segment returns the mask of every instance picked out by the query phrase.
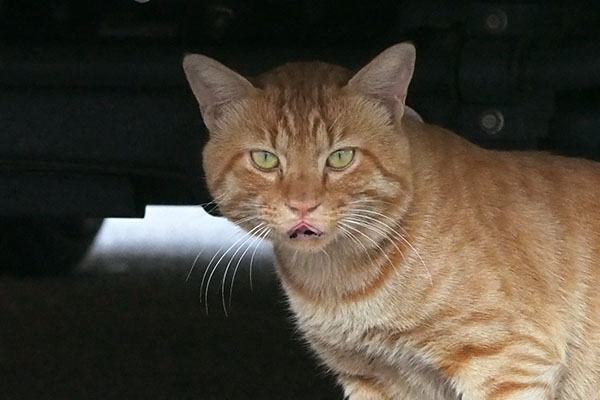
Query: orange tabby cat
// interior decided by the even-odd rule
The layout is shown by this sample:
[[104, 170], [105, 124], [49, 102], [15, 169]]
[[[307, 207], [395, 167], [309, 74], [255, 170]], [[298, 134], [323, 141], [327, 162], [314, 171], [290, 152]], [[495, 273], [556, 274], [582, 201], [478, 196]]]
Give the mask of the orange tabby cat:
[[211, 59], [200, 55], [187, 55], [183, 66], [211, 135], [203, 153], [207, 184], [224, 215], [258, 236], [266, 236], [274, 245], [277, 268], [299, 327], [320, 358], [338, 378], [349, 400], [402, 399], [582, 399], [600, 399], [600, 164], [537, 153], [486, 151], [442, 128], [424, 123], [404, 103], [414, 66], [416, 52], [411, 44], [400, 44], [387, 49], [354, 76], [343, 68], [322, 63], [286, 64], [251, 82]]

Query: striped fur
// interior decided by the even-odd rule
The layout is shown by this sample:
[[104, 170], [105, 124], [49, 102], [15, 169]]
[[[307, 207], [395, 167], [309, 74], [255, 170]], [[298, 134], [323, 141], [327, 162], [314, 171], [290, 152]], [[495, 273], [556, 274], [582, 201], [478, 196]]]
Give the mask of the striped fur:
[[[600, 166], [591, 162], [536, 153], [488, 151], [475, 146], [445, 129], [425, 123], [404, 110], [403, 97], [368, 96], [347, 84], [352, 75], [340, 67], [320, 63], [286, 64], [252, 81], [252, 89], [218, 104], [219, 110], [203, 153], [207, 184], [224, 214], [248, 230], [264, 222], [271, 230], [268, 238], [274, 243], [277, 268], [299, 328], [324, 364], [336, 375], [350, 400], [417, 399], [600, 400]], [[284, 206], [289, 199], [302, 199], [322, 204], [310, 216], [326, 233], [318, 240], [295, 242], [285, 235], [293, 214]], [[356, 148], [356, 160], [342, 172], [326, 170], [324, 160], [332, 151], [347, 147]], [[267, 173], [253, 167], [248, 152], [258, 149], [271, 151], [280, 157], [281, 169]], [[187, 59], [186, 73], [203, 68]], [[202, 97], [193, 80], [189, 79], [195, 94]]]

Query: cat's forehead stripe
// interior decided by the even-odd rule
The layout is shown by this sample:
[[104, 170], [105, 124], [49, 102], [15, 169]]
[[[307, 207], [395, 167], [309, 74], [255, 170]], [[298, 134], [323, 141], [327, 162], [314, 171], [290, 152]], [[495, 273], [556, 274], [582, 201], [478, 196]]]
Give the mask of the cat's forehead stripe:
[[296, 119], [294, 116], [294, 114], [290, 108], [291, 107], [283, 107], [282, 110], [282, 114], [283, 112], [282, 118], [284, 122], [284, 126], [287, 128], [287, 131], [296, 133], [295, 132], [297, 124], [296, 123]]
[[[329, 128], [332, 125], [328, 119], [327, 101], [323, 99], [328, 94], [324, 93], [327, 89], [323, 88], [313, 87], [302, 94], [288, 88], [283, 88], [280, 95], [286, 101], [280, 101], [276, 102], [279, 108], [275, 110], [277, 116], [276, 131], [277, 138], [274, 140], [280, 145], [284, 145], [281, 141], [282, 137], [288, 137], [292, 141], [287, 144], [292, 143], [296, 145], [308, 144], [312, 143], [322, 147], [331, 145], [333, 139], [333, 135]], [[296, 92], [293, 96], [290, 92]]]
[[[322, 146], [331, 146], [334, 140], [334, 136], [340, 136], [340, 131], [332, 132], [332, 123], [329, 119], [337, 117], [330, 114], [330, 104], [335, 94], [347, 81], [350, 75], [349, 71], [341, 67], [318, 62], [316, 63], [297, 63], [287, 64], [270, 71], [258, 78], [257, 83], [264, 91], [271, 104], [275, 117], [271, 141], [279, 146], [306, 145], [312, 143]], [[281, 142], [285, 137], [286, 143]]]

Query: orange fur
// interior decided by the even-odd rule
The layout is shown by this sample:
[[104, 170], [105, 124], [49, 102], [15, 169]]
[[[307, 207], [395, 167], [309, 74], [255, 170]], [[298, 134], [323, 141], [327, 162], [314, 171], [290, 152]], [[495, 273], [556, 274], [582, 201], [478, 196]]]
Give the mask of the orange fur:
[[[412, 70], [410, 49], [395, 47], [350, 80], [352, 74], [342, 68], [321, 63], [288, 64], [258, 78], [252, 85], [231, 74], [213, 81], [242, 86], [247, 94], [215, 103], [208, 103], [190, 75], [203, 68], [203, 59], [186, 59], [186, 73], [206, 115], [211, 117], [210, 140], [203, 151], [207, 185], [225, 215], [249, 230], [263, 222], [274, 245], [278, 271], [299, 327], [320, 358], [337, 375], [349, 399], [523, 399], [600, 400], [600, 166], [592, 162], [537, 153], [489, 151], [480, 148], [442, 128], [424, 123], [405, 110], [403, 98]], [[296, 216], [284, 205], [291, 199], [321, 204], [310, 216], [326, 234], [315, 240], [294, 241], [286, 236], [286, 229]], [[330, 171], [323, 165], [328, 153], [343, 147], [356, 148], [356, 160], [344, 171]], [[281, 169], [264, 173], [253, 166], [248, 153], [259, 148], [280, 156]], [[385, 80], [392, 67], [398, 67], [402, 78], [387, 85]], [[241, 93], [225, 87], [221, 92]]]

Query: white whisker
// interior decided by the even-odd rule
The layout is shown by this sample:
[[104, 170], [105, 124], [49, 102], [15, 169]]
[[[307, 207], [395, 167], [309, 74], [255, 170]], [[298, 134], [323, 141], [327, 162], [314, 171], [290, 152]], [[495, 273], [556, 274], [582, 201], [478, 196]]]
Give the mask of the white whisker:
[[352, 230], [362, 235], [374, 245], [384, 256], [390, 263], [393, 267], [394, 266], [393, 262], [391, 260], [378, 243], [376, 242], [370, 237], [361, 231], [351, 226], [340, 221], [339, 224], [341, 224], [348, 229]]
[[349, 218], [346, 218], [345, 220], [356, 225], [369, 229], [383, 236], [383, 238], [389, 241], [403, 258], [404, 258], [404, 254], [403, 253], [396, 244], [389, 236], [389, 233], [387, 233], [381, 229], [361, 221]]
[[[225, 284], [229, 269], [230, 268], [235, 257], [245, 244], [251, 240], [257, 238], [254, 235], [250, 235], [241, 243], [231, 257], [224, 270], [221, 288], [222, 296], [222, 303], [225, 316], [229, 316], [227, 310], [225, 303]], [[263, 229], [269, 229], [264, 227], [264, 222], [262, 228], [256, 231], [262, 233]], [[236, 266], [232, 279], [232, 284], [233, 286], [233, 281], [235, 277], [235, 272], [237, 272], [237, 268]], [[239, 266], [239, 262], [241, 262], [244, 252], [240, 258], [237, 266]]]
[[389, 201], [378, 199], [359, 199], [352, 201], [348, 202], [349, 205], [359, 204], [370, 203], [379, 203], [388, 204], [393, 206], [397, 206], [397, 204]]
[[[207, 315], [208, 313], [208, 294], [211, 280], [218, 267], [218, 266], [223, 259], [231, 250], [235, 246], [241, 241], [258, 229], [264, 225], [264, 222], [255, 227], [251, 230], [238, 239], [225, 251], [214, 265], [208, 277], [205, 290], [205, 294], [204, 298], [206, 310]], [[207, 271], [210, 267], [210, 262], [207, 269]], [[212, 263], [212, 258], [211, 261]]]
[[[206, 248], [202, 248], [198, 253], [195, 258], [186, 277], [186, 282], [188, 282], [198, 261], [200, 257], [203, 253]], [[254, 217], [247, 217], [233, 222], [235, 223], [244, 222], [248, 220], [255, 219], [257, 219]], [[202, 288], [206, 273], [206, 270], [203, 276], [201, 287]], [[221, 246], [217, 251], [215, 255], [220, 251], [221, 251], [224, 246]]]
[[328, 258], [330, 265], [331, 263], [331, 259], [329, 255], [325, 249], [321, 248], [319, 249], [322, 253], [326, 254], [324, 255]]
[[250, 283], [250, 288], [252, 292], [253, 290], [253, 285], [252, 274], [253, 262], [261, 240], [263, 240], [270, 234], [271, 230], [270, 228], [264, 235], [259, 238], [261, 239], [257, 241], [255, 245], [255, 248], [253, 252], [251, 257], [249, 269]]
[[402, 227], [401, 223], [386, 215], [379, 212], [367, 209], [361, 209], [352, 209], [353, 211], [360, 212], [364, 212], [379, 216], [386, 219], [392, 223], [393, 225], [399, 229], [401, 229], [406, 236], [410, 236], [403, 226]]
[[[363, 215], [354, 213], [349, 214], [349, 215], [373, 221], [385, 226], [386, 228], [390, 230], [393, 236], [403, 241], [406, 245], [410, 247], [412, 251], [416, 254], [425, 270], [431, 285], [433, 285], [433, 281], [429, 269], [426, 264], [422, 257], [415, 247], [404, 236], [395, 230], [390, 226], [382, 221], [378, 220], [378, 219]], [[372, 211], [372, 213], [379, 215], [393, 222], [398, 228], [402, 229], [405, 234], [408, 235], [406, 231], [399, 223], [395, 221], [391, 218], [380, 213]], [[390, 240], [396, 248], [402, 255], [404, 259], [405, 258], [404, 254], [400, 251], [393, 241]], [[371, 210], [359, 210], [364, 212], [364, 211], [368, 212]]]
[[201, 282], [200, 291], [200, 301], [202, 304], [203, 297], [202, 299], [202, 294], [205, 280], [207, 276], [209, 270], [213, 262], [225, 246], [225, 244], [218, 249], [210, 260], [205, 270], [204, 271]]
[[365, 253], [368, 257], [372, 265], [374, 263], [369, 251], [361, 241], [351, 232], [342, 226], [338, 226], [339, 229], [348, 237], [364, 249]]
[[[250, 242], [240, 257], [234, 269], [232, 279], [231, 279], [229, 299], [228, 304], [231, 309], [232, 294], [236, 275], [239, 267], [245, 255], [252, 247], [252, 245], [259, 241], [262, 235], [268, 232], [271, 228], [265, 227], [259, 231], [253, 238], [252, 242]], [[251, 274], [250, 276], [250, 283], [251, 281]], [[252, 283], [251, 286], [252, 288]]]
[[186, 278], [186, 282], [188, 282], [193, 271], [195, 266], [197, 263], [205, 248], [204, 248], [199, 251], [194, 260], [188, 273]]
[[210, 213], [211, 212], [221, 204], [226, 195], [225, 193], [221, 194], [222, 195], [217, 196], [212, 200], [210, 202], [198, 204], [202, 207], [205, 208], [211, 205], [212, 204], [213, 206], [206, 212]]

